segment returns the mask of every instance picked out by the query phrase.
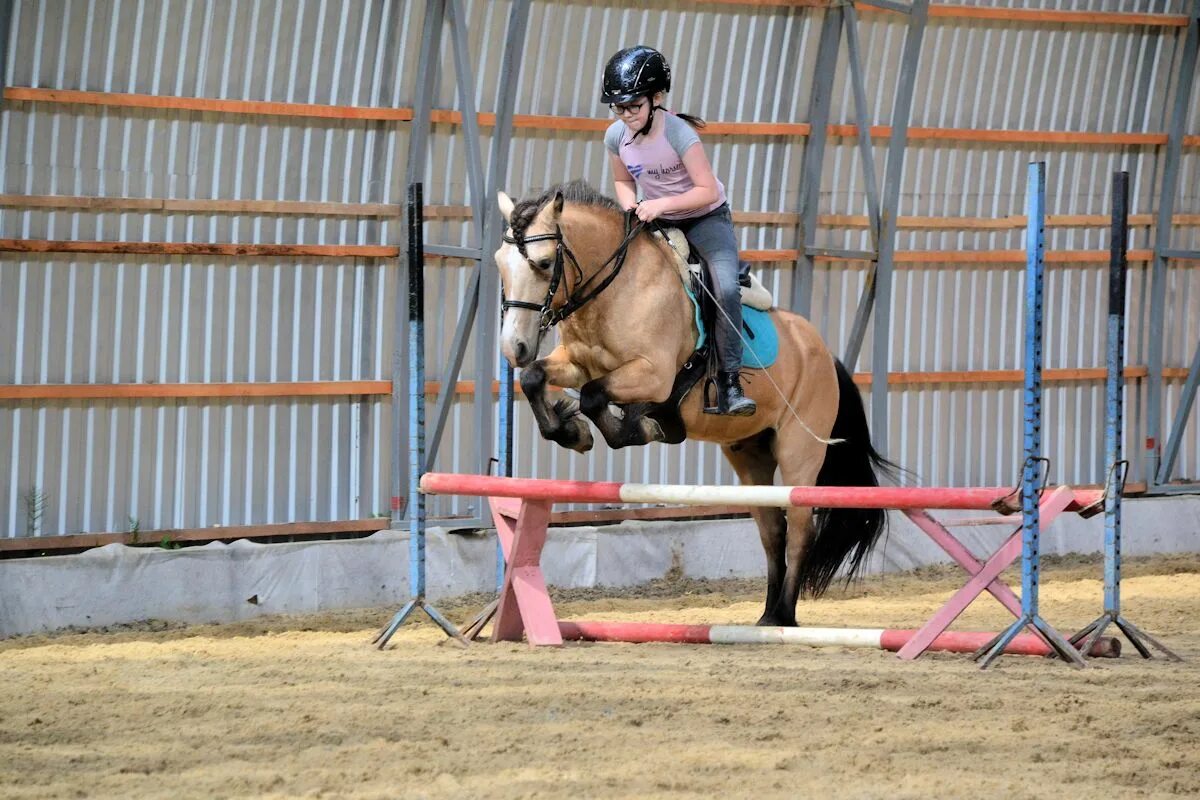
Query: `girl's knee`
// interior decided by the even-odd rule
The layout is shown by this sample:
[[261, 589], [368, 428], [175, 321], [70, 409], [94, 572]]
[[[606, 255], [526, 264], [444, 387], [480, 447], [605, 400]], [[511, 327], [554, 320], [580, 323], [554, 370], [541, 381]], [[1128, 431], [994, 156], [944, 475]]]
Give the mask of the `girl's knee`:
[[736, 273], [732, 275], [723, 275], [720, 280], [717, 295], [722, 303], [727, 306], [740, 303], [741, 293], [741, 289], [738, 283]]

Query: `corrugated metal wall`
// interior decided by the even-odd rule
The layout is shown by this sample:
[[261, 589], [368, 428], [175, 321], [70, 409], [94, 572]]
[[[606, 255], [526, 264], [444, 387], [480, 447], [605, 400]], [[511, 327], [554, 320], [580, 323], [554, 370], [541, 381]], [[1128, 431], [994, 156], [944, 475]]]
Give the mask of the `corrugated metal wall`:
[[[389, 494], [390, 399], [375, 397], [0, 402], [0, 535], [156, 528], [358, 518], [386, 512]], [[390, 378], [395, 262], [379, 259], [251, 259], [4, 254], [0, 274], [0, 381], [11, 384], [380, 380]], [[424, 3], [407, 1], [248, 0], [17, 1], [6, 67], [7, 85], [332, 105], [412, 106]], [[6, 194], [400, 203], [409, 124], [5, 101], [0, 108], [0, 191]], [[805, 122], [822, 11], [813, 9], [659, 2], [589, 4], [565, 1], [534, 2], [517, 96], [516, 113], [596, 117], [595, 78], [608, 54], [635, 41], [659, 45], [673, 60], [677, 82], [670, 105], [715, 121]], [[1103, 132], [1164, 132], [1167, 126], [1183, 29], [932, 19], [925, 35], [913, 126]], [[1047, 160], [1050, 214], [1105, 214], [1112, 170], [1131, 171], [1134, 213], [1153, 213], [1163, 150], [1155, 146], [1016, 145], [925, 139], [909, 143], [900, 215], [994, 217], [1023, 214], [1025, 163]], [[1017, 265], [902, 264], [894, 286], [892, 371], [1020, 369], [1021, 272]], [[925, 484], [1010, 483], [1019, 462], [1019, 385], [893, 386], [890, 451]], [[0, 238], [335, 244], [400, 243], [395, 219], [320, 215], [79, 212], [0, 207]], [[531, 418], [517, 410], [517, 474], [679, 482], [733, 481], [716, 448], [693, 444], [576, 456], [539, 440]], [[737, 211], [796, 211], [803, 138], [706, 135], [706, 147]], [[1102, 263], [1052, 266], [1047, 287], [1047, 368], [1101, 366], [1106, 298]], [[1056, 481], [1102, 481], [1102, 384], [1078, 381], [1047, 388], [1047, 447]], [[608, 164], [598, 133], [517, 129], [505, 187], [520, 196], [576, 176], [610, 191]], [[863, 12], [861, 26], [871, 120], [889, 125], [905, 25], [897, 15]], [[509, 3], [467, 1], [478, 109], [493, 111]], [[470, 269], [444, 265], [428, 268], [428, 380], [439, 380]], [[836, 352], [844, 350], [865, 270], [821, 264], [814, 285], [813, 316]], [[442, 122], [433, 126], [424, 198], [429, 205], [464, 206], [471, 202], [461, 128]], [[1167, 366], [1185, 366], [1200, 335], [1200, 298], [1194, 265], [1173, 265], [1164, 337]], [[866, 214], [861, 165], [852, 139], [831, 139], [825, 157], [821, 213]], [[1017, 230], [900, 231], [897, 250], [1015, 249], [1022, 245]], [[438, 468], [474, 470], [479, 446], [469, 394], [454, 405]], [[1147, 264], [1135, 264], [1130, 277], [1129, 363], [1147, 361]], [[1181, 14], [1185, 0], [1047, 2], [1022, 7]], [[795, 247], [795, 225], [741, 225], [742, 246], [757, 249]], [[1176, 213], [1200, 212], [1200, 152], [1186, 148]], [[1094, 227], [1050, 229], [1048, 249], [1104, 250], [1106, 231]], [[426, 224], [427, 242], [477, 245], [471, 221], [449, 216]], [[1144, 386], [1131, 382], [1126, 445], [1138, 478]], [[842, 49], [831, 122], [852, 122], [854, 108]], [[448, 35], [434, 106], [458, 107]], [[861, 248], [870, 244], [862, 229], [822, 228], [821, 246]], [[1193, 424], [1180, 455], [1180, 475], [1200, 475], [1200, 425]], [[761, 273], [780, 298], [790, 297], [791, 264], [764, 264]], [[1175, 246], [1200, 248], [1200, 226], [1176, 228]], [[47, 506], [31, 532], [25, 504], [40, 496]], [[439, 503], [435, 513], [471, 513], [466, 500]], [[1192, 98], [1188, 134], [1200, 133], [1200, 98]], [[1165, 392], [1168, 416], [1180, 394], [1177, 380]], [[876, 171], [883, 174], [885, 140], [875, 144]], [[1130, 246], [1153, 246], [1141, 227]], [[870, 336], [858, 369], [870, 369]], [[475, 374], [469, 350], [462, 376]]]

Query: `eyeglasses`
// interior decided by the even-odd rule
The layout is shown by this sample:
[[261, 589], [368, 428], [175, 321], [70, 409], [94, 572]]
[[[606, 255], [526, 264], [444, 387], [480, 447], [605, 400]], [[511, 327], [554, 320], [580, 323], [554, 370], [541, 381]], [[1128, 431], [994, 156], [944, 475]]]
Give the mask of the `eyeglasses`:
[[616, 115], [620, 116], [631, 115], [635, 115], [645, 106], [645, 102], [640, 101], [632, 104], [623, 104], [617, 103], [609, 105], [610, 110]]

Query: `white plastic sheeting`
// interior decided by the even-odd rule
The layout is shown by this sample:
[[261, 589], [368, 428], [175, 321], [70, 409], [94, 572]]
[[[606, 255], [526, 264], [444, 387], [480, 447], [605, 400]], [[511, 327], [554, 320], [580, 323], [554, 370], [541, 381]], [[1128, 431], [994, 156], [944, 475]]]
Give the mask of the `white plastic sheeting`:
[[[408, 534], [384, 531], [363, 539], [335, 542], [261, 545], [243, 541], [170, 551], [110, 545], [72, 556], [0, 561], [0, 633], [2, 637], [70, 627], [97, 627], [153, 619], [199, 623], [243, 620], [262, 615], [379, 606], [380, 624], [408, 597]], [[561, 587], [631, 586], [662, 577], [674, 568], [695, 579], [762, 576], [766, 569], [756, 529], [749, 520], [699, 522], [630, 522], [615, 526], [552, 529], [542, 562], [548, 583]], [[1128, 500], [1125, 504], [1125, 555], [1200, 551], [1200, 496]], [[428, 531], [428, 595], [432, 600], [494, 588], [496, 540], [490, 535], [464, 535], [437, 529]], [[869, 572], [896, 571], [948, 560], [938, 548], [904, 518], [893, 513], [891, 532], [871, 559]], [[1065, 514], [1042, 533], [1042, 553], [1096, 552], [1103, 548], [1103, 516], [1085, 520]], [[1009, 530], [1003, 526], [955, 528], [956, 535], [976, 554], [991, 553]], [[970, 512], [946, 512], [935, 516], [945, 521], [979, 515]]]

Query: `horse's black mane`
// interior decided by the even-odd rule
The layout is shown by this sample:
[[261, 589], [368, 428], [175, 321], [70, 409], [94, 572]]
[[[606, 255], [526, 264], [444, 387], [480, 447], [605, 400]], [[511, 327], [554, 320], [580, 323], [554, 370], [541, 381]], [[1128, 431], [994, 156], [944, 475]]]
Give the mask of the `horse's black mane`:
[[515, 238], [520, 239], [539, 211], [561, 191], [566, 202], [621, 211], [620, 207], [616, 201], [600, 192], [581, 178], [572, 181], [552, 186], [535, 199], [523, 200], [517, 203], [511, 216], [510, 224]]

